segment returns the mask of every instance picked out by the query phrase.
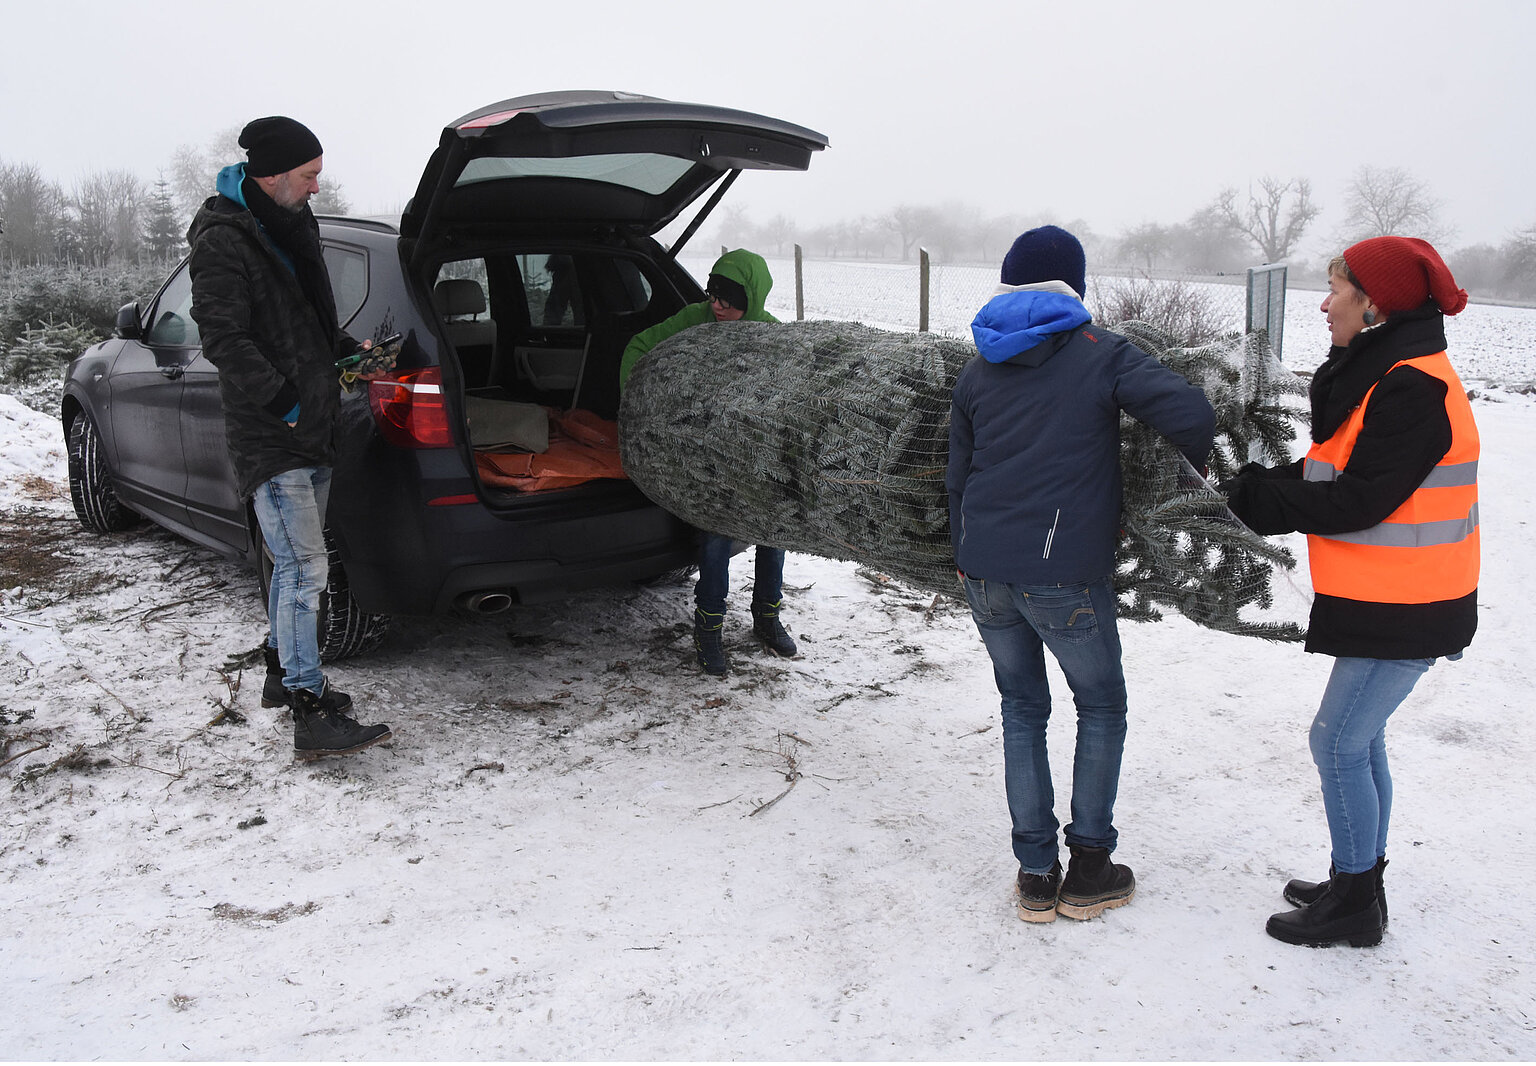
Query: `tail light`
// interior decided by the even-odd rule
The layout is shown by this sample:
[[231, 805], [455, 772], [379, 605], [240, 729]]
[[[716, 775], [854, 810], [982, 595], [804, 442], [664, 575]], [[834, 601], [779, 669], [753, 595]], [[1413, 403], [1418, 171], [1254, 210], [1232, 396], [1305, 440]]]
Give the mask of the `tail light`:
[[408, 448], [436, 448], [451, 447], [453, 442], [442, 394], [440, 367], [428, 367], [402, 373], [393, 377], [369, 382], [369, 398], [370, 408], [381, 433], [392, 445]]

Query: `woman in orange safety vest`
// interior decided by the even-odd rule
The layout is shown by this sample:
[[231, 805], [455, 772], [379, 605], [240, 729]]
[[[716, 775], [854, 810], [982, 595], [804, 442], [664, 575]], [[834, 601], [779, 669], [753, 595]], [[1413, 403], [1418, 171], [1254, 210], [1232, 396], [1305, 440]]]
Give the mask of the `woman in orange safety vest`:
[[1250, 464], [1222, 488], [1234, 513], [1259, 534], [1306, 532], [1314, 593], [1306, 649], [1337, 657], [1309, 737], [1319, 774], [1332, 845], [1330, 878], [1322, 882], [1290, 881], [1283, 896], [1298, 909], [1270, 917], [1266, 932], [1290, 944], [1374, 946], [1388, 922], [1382, 885], [1392, 788], [1385, 747], [1385, 722], [1437, 658], [1459, 659], [1475, 632], [1479, 550], [1477, 487], [1478, 434], [1465, 392], [1447, 357], [1443, 316], [1459, 313], [1468, 300], [1437, 252], [1424, 240], [1385, 235], [1354, 244], [1329, 264], [1329, 294], [1322, 303], [1334, 345], [1310, 385], [1312, 447], [1301, 461], [1273, 469]]

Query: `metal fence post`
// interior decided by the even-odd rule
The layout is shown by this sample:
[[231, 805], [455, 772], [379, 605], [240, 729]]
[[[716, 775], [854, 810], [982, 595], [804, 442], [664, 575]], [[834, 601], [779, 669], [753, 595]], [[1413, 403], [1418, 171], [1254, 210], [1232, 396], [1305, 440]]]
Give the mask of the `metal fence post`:
[[928, 251], [924, 248], [919, 248], [920, 270], [919, 317], [918, 332], [927, 332], [929, 328], [930, 272], [930, 259]]
[[804, 294], [803, 261], [802, 247], [797, 242], [794, 246], [796, 321], [804, 321]]
[[1268, 264], [1261, 267], [1249, 268], [1247, 272], [1247, 299], [1245, 333], [1251, 333], [1258, 329], [1266, 329], [1272, 351], [1277, 361], [1283, 361], [1284, 319], [1288, 267], [1284, 264]]

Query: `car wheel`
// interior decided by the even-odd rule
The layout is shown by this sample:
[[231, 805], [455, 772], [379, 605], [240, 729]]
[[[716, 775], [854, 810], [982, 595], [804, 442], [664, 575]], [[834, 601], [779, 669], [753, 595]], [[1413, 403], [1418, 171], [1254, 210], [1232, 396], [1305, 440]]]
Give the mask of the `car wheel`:
[[[364, 611], [351, 596], [349, 582], [333, 537], [327, 528], [325, 538], [329, 556], [327, 583], [320, 599], [318, 623], [320, 654], [323, 662], [333, 661], [365, 653], [374, 649], [382, 642], [390, 627], [390, 616]], [[269, 550], [263, 541], [261, 558], [260, 583], [263, 602], [268, 600], [274, 564]]]
[[131, 528], [141, 520], [141, 516], [124, 505], [119, 500], [102, 451], [100, 435], [90, 414], [82, 411], [77, 413], [70, 424], [67, 436], [68, 472], [72, 504], [79, 520], [85, 528], [98, 533], [111, 533]]

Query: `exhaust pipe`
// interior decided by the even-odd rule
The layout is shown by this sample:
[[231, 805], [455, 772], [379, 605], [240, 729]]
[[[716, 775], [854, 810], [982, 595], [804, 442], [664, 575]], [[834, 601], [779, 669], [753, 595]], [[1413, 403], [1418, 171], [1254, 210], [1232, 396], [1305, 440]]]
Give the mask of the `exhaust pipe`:
[[507, 610], [514, 602], [513, 596], [504, 591], [491, 590], [469, 593], [462, 596], [458, 602], [465, 610], [480, 614], [494, 614]]

